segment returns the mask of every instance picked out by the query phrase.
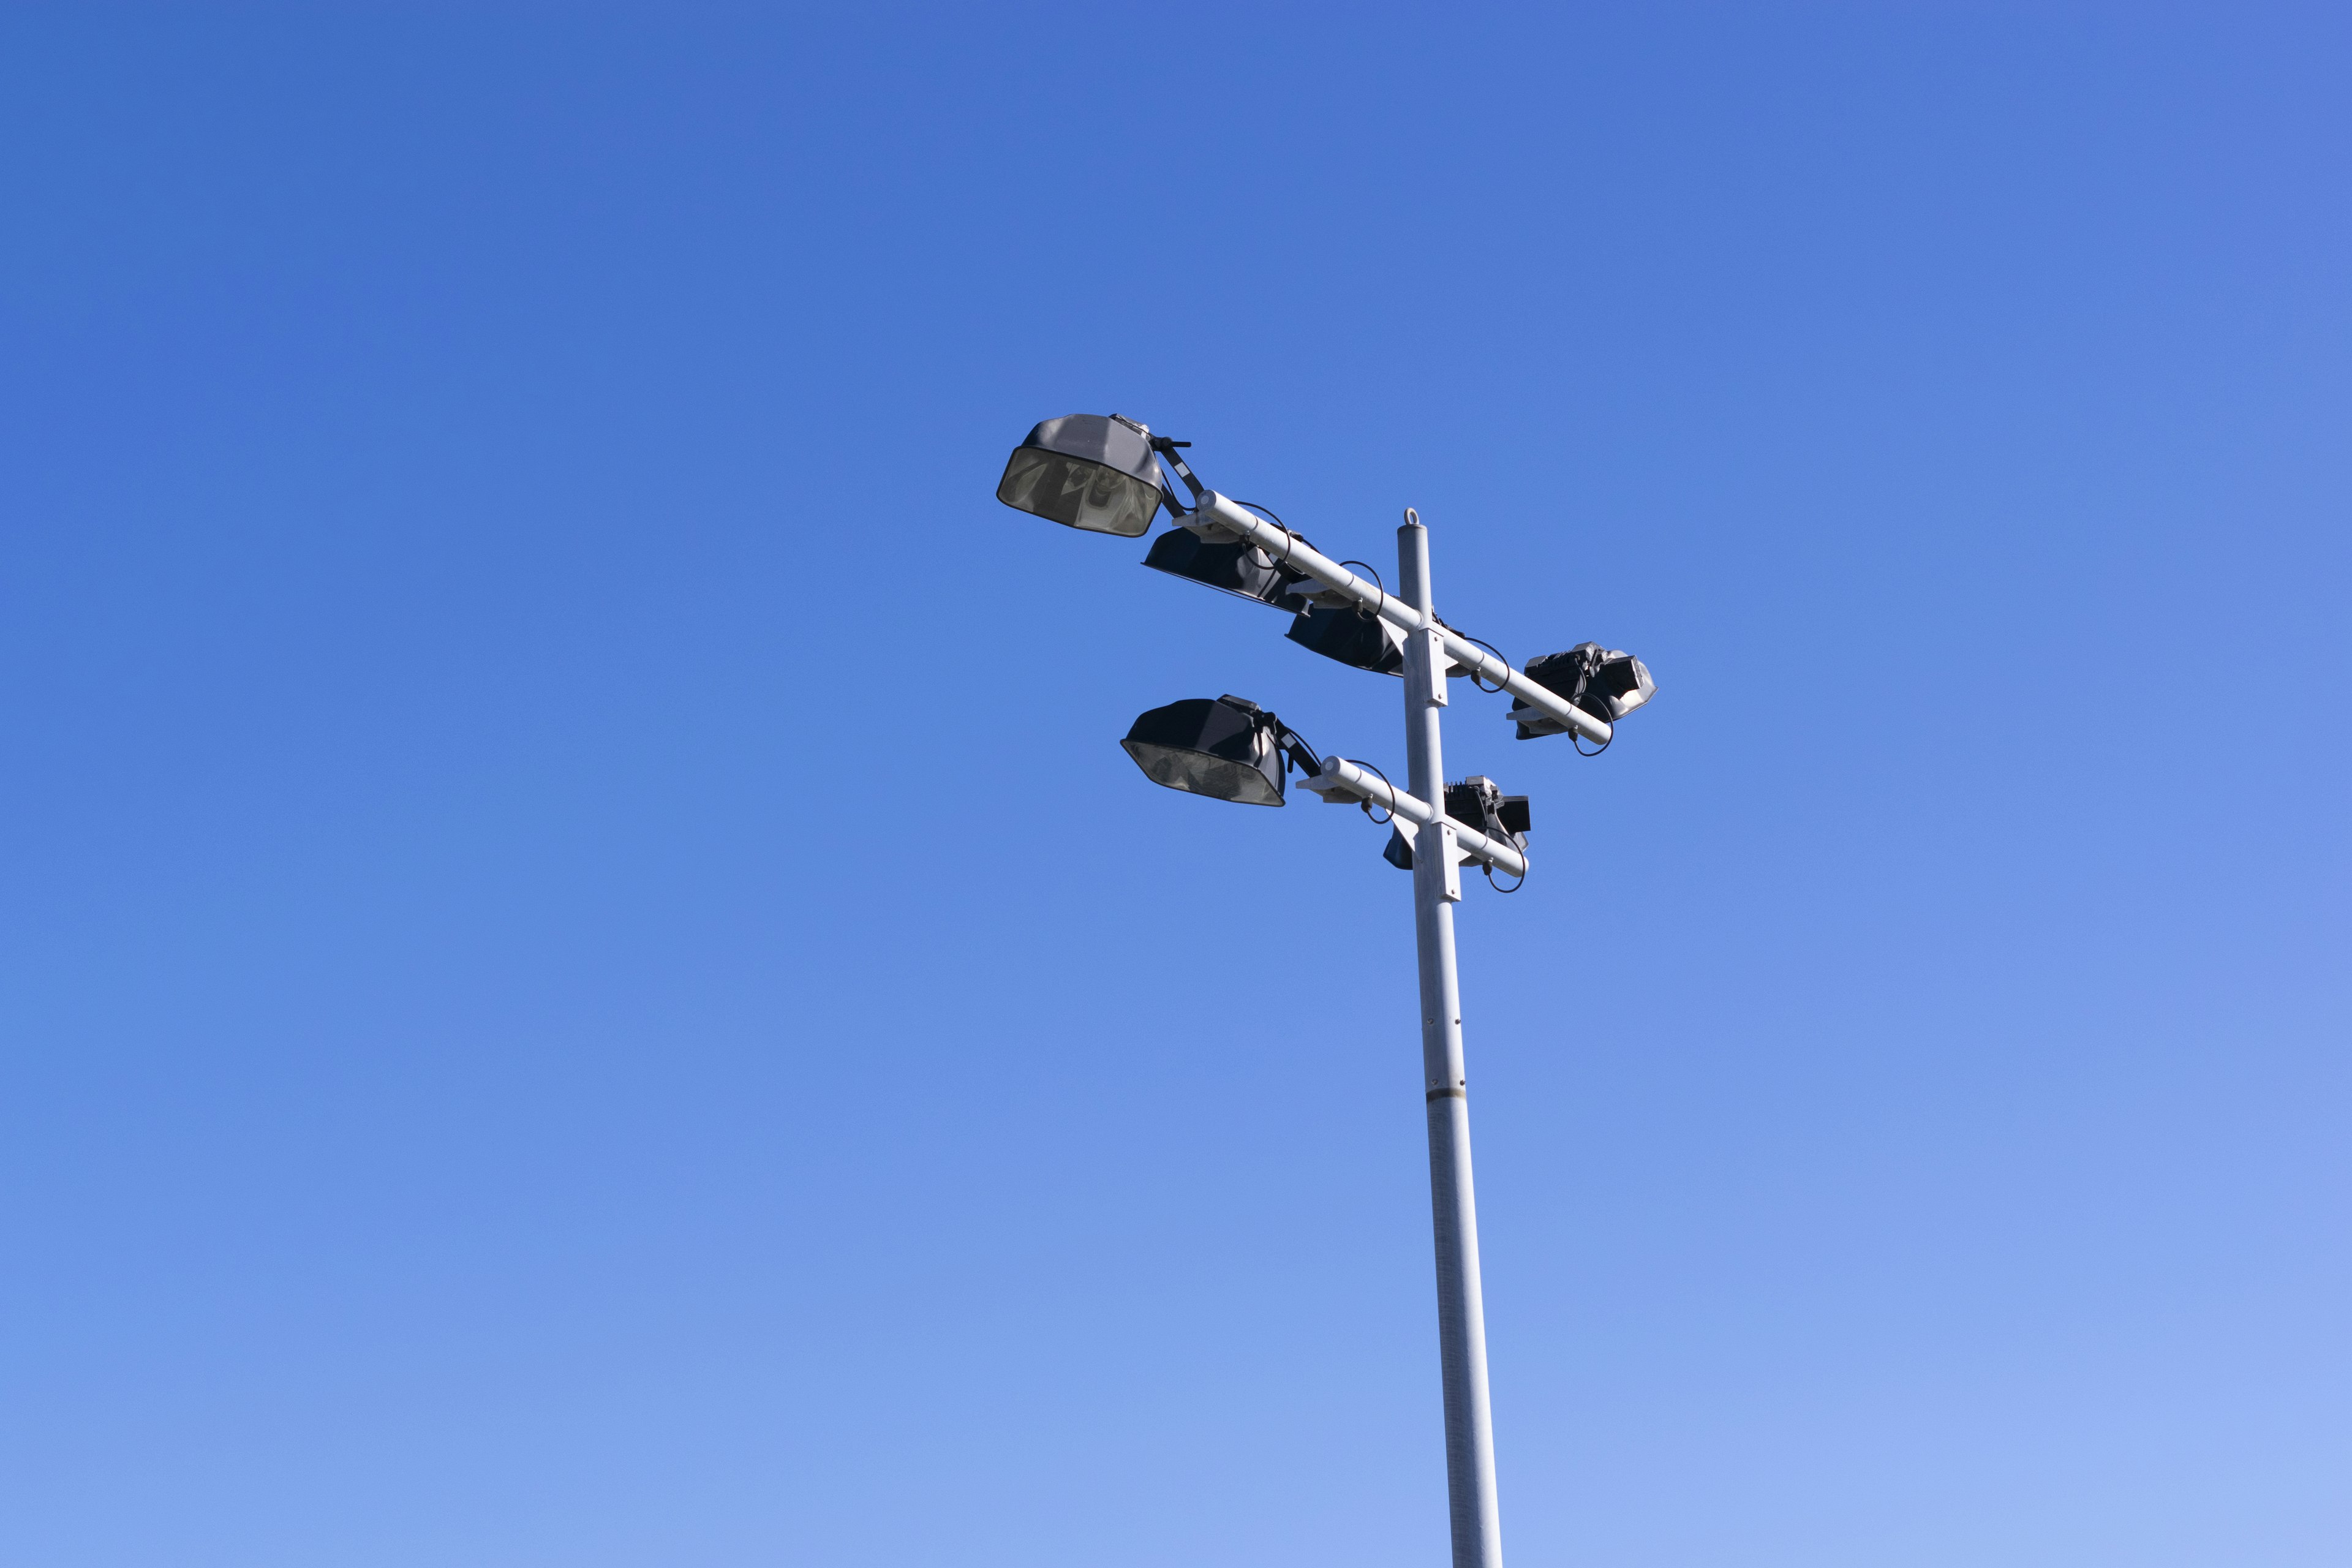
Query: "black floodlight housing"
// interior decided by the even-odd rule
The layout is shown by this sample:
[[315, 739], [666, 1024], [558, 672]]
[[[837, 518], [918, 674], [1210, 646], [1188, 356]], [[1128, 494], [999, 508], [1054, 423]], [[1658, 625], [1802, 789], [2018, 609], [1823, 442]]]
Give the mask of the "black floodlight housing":
[[1153, 440], [1147, 427], [1118, 416], [1076, 415], [1040, 423], [1012, 454], [997, 490], [997, 499], [1010, 506], [1076, 529], [1132, 538], [1147, 532], [1165, 495]]
[[[1527, 795], [1505, 795], [1490, 777], [1473, 774], [1461, 783], [1447, 784], [1444, 793], [1447, 816], [1496, 841], [1507, 843], [1524, 854], [1531, 822]], [[1402, 833], [1393, 830], [1382, 855], [1392, 864], [1409, 871], [1412, 867], [1412, 847]]]
[[1299, 614], [1286, 635], [1289, 639], [1345, 665], [1382, 674], [1401, 676], [1404, 668], [1402, 637], [1384, 618], [1370, 612], [1350, 607], [1329, 608], [1315, 607]]
[[1472, 775], [1461, 784], [1449, 784], [1445, 790], [1446, 815], [1492, 837], [1506, 841], [1524, 852], [1526, 836], [1530, 829], [1530, 810], [1527, 795], [1504, 795], [1492, 780], [1483, 775]]
[[1312, 583], [1305, 574], [1280, 563], [1247, 541], [1211, 542], [1185, 528], [1176, 528], [1155, 540], [1143, 562], [1147, 566], [1297, 615], [1308, 609], [1307, 597], [1293, 589], [1299, 583]]
[[1214, 700], [1185, 700], [1139, 715], [1121, 744], [1150, 779], [1167, 787], [1241, 804], [1282, 806], [1288, 765], [1294, 763], [1311, 776], [1321, 771], [1321, 763], [1309, 747], [1274, 715], [1249, 700], [1229, 695]]
[[[1612, 724], [1650, 700], [1657, 688], [1643, 661], [1622, 651], [1604, 649], [1590, 641], [1566, 652], [1530, 658], [1522, 673], [1592, 717]], [[1517, 723], [1517, 737], [1521, 740], [1566, 732], [1566, 726], [1529, 706], [1515, 705], [1508, 716]]]

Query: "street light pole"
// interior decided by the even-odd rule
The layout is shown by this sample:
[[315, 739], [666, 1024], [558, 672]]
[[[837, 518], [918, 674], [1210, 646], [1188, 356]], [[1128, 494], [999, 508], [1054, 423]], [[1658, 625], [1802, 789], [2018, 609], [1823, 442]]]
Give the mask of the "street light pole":
[[[1273, 713], [1240, 697], [1187, 699], [1141, 714], [1121, 745], [1156, 784], [1227, 801], [1279, 806], [1293, 765], [1324, 801], [1386, 810], [1396, 832], [1386, 858], [1412, 869], [1454, 1568], [1501, 1568], [1501, 1552], [1453, 912], [1462, 897], [1462, 861], [1524, 879], [1528, 797], [1504, 795], [1487, 777], [1465, 779], [1450, 811], [1440, 736], [1450, 674], [1467, 674], [1481, 689], [1508, 693], [1518, 740], [1569, 733], [1606, 750], [1619, 721], [1654, 697], [1656, 685], [1642, 660], [1591, 641], [1515, 668], [1491, 646], [1453, 629], [1435, 616], [1426, 531], [1411, 508], [1399, 532], [1400, 592], [1359, 577], [1277, 520], [1206, 488], [1172, 441], [1122, 416], [1075, 415], [1039, 423], [1009, 458], [996, 495], [1006, 505], [1083, 531], [1140, 538], [1164, 509], [1193, 539], [1162, 536], [1144, 564], [1297, 615], [1289, 637], [1345, 665], [1404, 677], [1409, 789], [1401, 792], [1375, 767], [1318, 753]], [[1180, 502], [1162, 464], [1192, 492], [1191, 508]]]
[[1453, 908], [1461, 896], [1454, 835], [1445, 813], [1441, 731], [1448, 660], [1434, 618], [1427, 531], [1410, 510], [1398, 536], [1402, 595], [1426, 622], [1406, 639], [1404, 679], [1410, 792], [1430, 808], [1432, 821], [1414, 835], [1413, 879], [1453, 1559], [1454, 1568], [1501, 1568], [1498, 1501], [1494, 1458]]

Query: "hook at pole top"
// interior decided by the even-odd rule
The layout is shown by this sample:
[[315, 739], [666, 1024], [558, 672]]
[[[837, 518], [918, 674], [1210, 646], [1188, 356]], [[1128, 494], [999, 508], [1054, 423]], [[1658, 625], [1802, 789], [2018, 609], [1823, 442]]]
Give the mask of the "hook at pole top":
[[1408, 506], [1403, 512], [1404, 524], [1408, 527], [1418, 527], [1422, 526], [1415, 509]]

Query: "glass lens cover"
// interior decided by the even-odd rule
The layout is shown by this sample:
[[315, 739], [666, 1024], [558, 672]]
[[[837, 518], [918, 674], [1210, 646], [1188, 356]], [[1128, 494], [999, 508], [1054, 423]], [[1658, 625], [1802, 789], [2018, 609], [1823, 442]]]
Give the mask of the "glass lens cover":
[[1013, 450], [997, 490], [997, 498], [1006, 504], [1066, 526], [1125, 537], [1137, 537], [1146, 533], [1161, 501], [1158, 487], [1098, 463], [1026, 447]]
[[1281, 789], [1259, 766], [1187, 748], [1129, 741], [1121, 743], [1150, 779], [1167, 787], [1236, 803], [1277, 806], [1284, 804]]

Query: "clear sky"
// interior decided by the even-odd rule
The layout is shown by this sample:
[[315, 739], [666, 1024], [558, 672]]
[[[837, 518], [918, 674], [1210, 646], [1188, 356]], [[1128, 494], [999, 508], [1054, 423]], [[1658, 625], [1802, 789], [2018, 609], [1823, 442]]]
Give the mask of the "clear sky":
[[1501, 701], [1456, 686], [1448, 760], [1534, 798], [1533, 879], [1513, 900], [1472, 882], [1460, 918], [1506, 1552], [1516, 1567], [2317, 1568], [2352, 1562], [2352, 1109], [2347, 606], [2352, 596], [2352, 27], [2335, 8], [1822, 5], [1628, 8], [12, 9], [0, 26], [0, 1556], [26, 1565], [1396, 1565], [1444, 1562], [1445, 1515], [1409, 888], [1353, 812], [1233, 807], [1151, 788], [1114, 744], [1141, 709], [1231, 690], [1276, 708], [1318, 747], [1399, 767], [1401, 689], [1286, 644], [1277, 615], [1137, 569], [1143, 545], [1054, 529], [992, 500], [1005, 452], [1041, 417], [1118, 410], [1186, 439], [1206, 480], [1387, 570], [1403, 506], [1430, 524], [1440, 612], [1519, 659], [1592, 638], [1642, 654], [1662, 689], [1601, 759], [1511, 737]]

